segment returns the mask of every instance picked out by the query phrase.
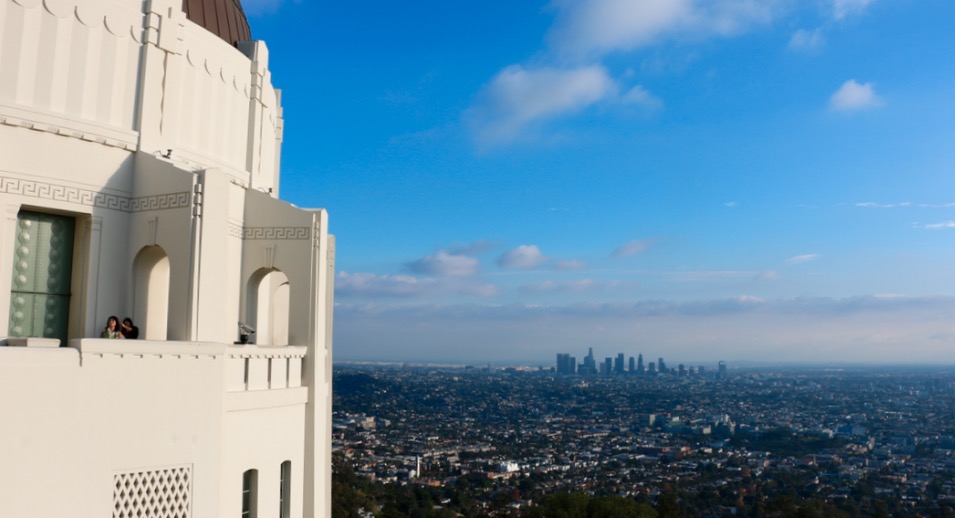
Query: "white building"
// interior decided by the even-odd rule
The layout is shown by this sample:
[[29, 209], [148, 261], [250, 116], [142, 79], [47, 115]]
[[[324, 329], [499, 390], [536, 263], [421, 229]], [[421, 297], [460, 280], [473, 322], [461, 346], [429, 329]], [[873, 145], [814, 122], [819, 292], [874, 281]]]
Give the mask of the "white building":
[[[266, 45], [249, 39], [248, 25], [237, 0], [0, 0], [0, 291], [0, 378], [0, 517], [323, 517], [330, 516], [332, 303], [334, 243], [324, 211], [297, 208], [278, 199], [282, 117], [279, 92], [271, 84]], [[141, 332], [139, 340], [99, 339], [108, 316], [131, 317]], [[256, 329], [252, 345], [237, 345], [240, 321]]]

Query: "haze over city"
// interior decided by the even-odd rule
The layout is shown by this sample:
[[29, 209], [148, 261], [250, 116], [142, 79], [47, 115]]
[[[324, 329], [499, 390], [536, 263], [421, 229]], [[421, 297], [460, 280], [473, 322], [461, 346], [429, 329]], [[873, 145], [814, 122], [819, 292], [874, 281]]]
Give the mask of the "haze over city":
[[268, 42], [273, 83], [282, 90], [286, 116], [281, 197], [298, 205], [327, 207], [336, 239], [335, 360], [534, 361], [550, 365], [558, 352], [661, 356], [674, 363], [725, 360], [909, 363], [951, 362], [955, 345], [955, 145], [955, 38], [950, 29], [955, 3], [944, 0], [716, 0], [562, 0], [527, 2], [330, 2], [263, 0], [244, 3], [256, 38]]

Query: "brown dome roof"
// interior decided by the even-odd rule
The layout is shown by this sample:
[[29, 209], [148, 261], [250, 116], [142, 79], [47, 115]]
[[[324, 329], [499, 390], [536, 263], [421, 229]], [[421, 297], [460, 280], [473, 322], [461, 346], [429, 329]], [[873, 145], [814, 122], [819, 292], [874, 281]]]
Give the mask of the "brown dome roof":
[[239, 0], [183, 0], [182, 8], [188, 19], [215, 34], [235, 47], [239, 41], [251, 41], [251, 31], [245, 15]]

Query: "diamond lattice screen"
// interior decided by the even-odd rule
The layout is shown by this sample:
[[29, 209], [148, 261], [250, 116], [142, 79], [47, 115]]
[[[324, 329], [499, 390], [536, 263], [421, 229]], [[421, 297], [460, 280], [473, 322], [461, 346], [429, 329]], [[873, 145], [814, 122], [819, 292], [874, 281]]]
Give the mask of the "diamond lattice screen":
[[191, 518], [192, 472], [191, 466], [180, 466], [147, 471], [134, 471], [114, 475], [113, 518]]

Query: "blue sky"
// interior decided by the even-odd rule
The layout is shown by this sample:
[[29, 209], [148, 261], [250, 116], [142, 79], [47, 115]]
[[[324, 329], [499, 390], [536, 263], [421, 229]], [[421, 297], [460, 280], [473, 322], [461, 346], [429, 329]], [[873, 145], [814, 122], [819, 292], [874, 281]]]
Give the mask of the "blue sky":
[[555, 352], [644, 355], [697, 364], [721, 360], [919, 362], [955, 361], [955, 132], [955, 2], [942, 0], [623, 0], [340, 2], [257, 0], [245, 4], [255, 38], [267, 41], [274, 84], [283, 90], [285, 117], [281, 197], [299, 206], [328, 208], [337, 243], [335, 355], [340, 360], [552, 362]]

